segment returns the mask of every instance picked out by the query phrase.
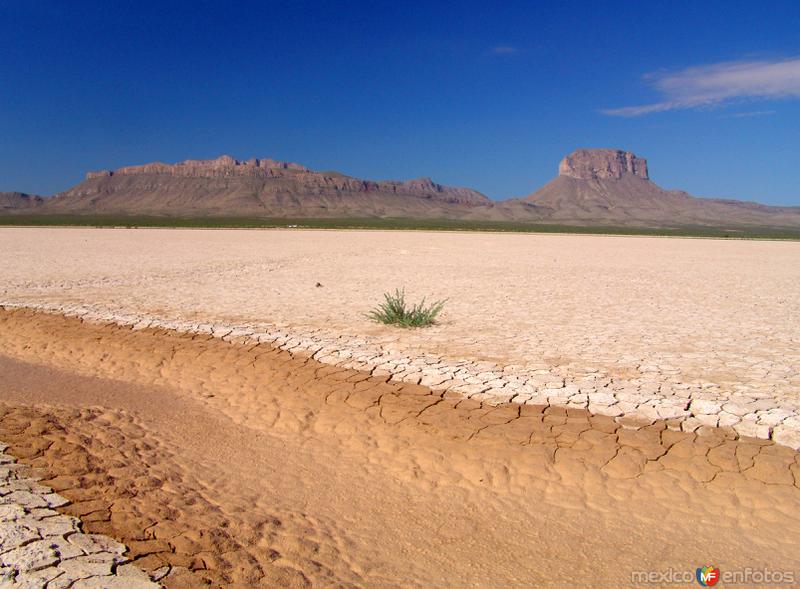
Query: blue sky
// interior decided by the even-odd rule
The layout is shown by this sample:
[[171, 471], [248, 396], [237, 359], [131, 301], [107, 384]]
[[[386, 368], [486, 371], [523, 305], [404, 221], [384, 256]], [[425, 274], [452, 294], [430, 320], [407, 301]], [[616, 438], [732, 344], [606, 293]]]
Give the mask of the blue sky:
[[0, 189], [52, 194], [78, 182], [87, 170], [158, 161], [170, 162], [229, 154], [237, 158], [272, 157], [377, 180], [430, 176], [443, 183], [473, 187], [496, 199], [527, 195], [554, 176], [560, 158], [577, 147], [619, 147], [648, 158], [653, 179], [663, 187], [684, 189], [696, 195], [753, 199], [771, 204], [800, 204], [800, 2], [565, 2], [250, 2], [161, 2], [0, 0]]

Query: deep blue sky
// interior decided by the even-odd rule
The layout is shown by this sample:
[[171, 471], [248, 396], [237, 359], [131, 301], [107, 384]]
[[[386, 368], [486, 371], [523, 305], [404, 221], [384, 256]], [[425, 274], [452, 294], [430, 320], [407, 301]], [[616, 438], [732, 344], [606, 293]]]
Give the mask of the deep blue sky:
[[0, 0], [0, 189], [52, 194], [79, 182], [86, 170], [230, 154], [237, 158], [274, 157], [372, 179], [405, 179], [426, 174], [443, 183], [473, 187], [496, 199], [528, 194], [555, 175], [559, 158], [577, 147], [620, 147], [649, 159], [652, 178], [666, 188], [681, 188], [700, 196], [721, 196], [800, 206], [800, 1], [777, 2], [573, 2], [309, 2], [161, 2]]

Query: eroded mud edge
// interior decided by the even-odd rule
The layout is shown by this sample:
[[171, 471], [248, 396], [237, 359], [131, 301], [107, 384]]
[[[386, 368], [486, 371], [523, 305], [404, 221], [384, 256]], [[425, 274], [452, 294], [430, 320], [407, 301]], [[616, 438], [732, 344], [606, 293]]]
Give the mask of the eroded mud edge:
[[172, 330], [179, 333], [204, 334], [229, 342], [244, 344], [267, 344], [301, 358], [312, 358], [324, 364], [366, 372], [373, 376], [393, 381], [423, 385], [435, 391], [456, 393], [466, 398], [494, 404], [507, 403], [586, 409], [592, 414], [611, 417], [624, 427], [638, 428], [663, 419], [670, 430], [692, 432], [702, 427], [730, 428], [738, 435], [770, 440], [796, 450], [800, 449], [800, 400], [777, 399], [747, 390], [730, 390], [716, 383], [704, 381], [682, 382], [679, 370], [672, 367], [638, 367], [644, 377], [624, 378], [610, 375], [593, 367], [581, 372], [539, 364], [501, 366], [495, 363], [476, 360], [455, 360], [429, 354], [411, 356], [402, 350], [384, 346], [369, 338], [344, 335], [332, 338], [321, 331], [294, 330], [265, 323], [243, 324], [201, 322], [119, 311], [90, 305], [66, 305], [0, 300], [1, 309], [26, 309], [78, 318], [86, 322], [100, 324], [111, 323], [137, 330], [150, 328]]

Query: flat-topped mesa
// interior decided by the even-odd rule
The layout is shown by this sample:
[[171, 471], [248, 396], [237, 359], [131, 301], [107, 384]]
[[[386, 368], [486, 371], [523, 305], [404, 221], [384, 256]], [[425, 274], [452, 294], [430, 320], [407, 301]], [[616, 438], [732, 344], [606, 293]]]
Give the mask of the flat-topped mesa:
[[295, 163], [279, 161], [269, 158], [252, 158], [248, 160], [240, 161], [229, 156], [224, 155], [218, 158], [210, 160], [188, 160], [175, 164], [166, 164], [158, 162], [143, 165], [122, 167], [114, 171], [105, 170], [86, 173], [86, 180], [98, 178], [122, 175], [134, 175], [151, 174], [175, 176], [200, 177], [249, 176], [265, 176], [274, 175], [277, 170], [290, 170], [298, 172], [310, 172], [308, 168]]
[[649, 179], [646, 160], [626, 151], [611, 149], [579, 149], [562, 159], [559, 165], [559, 175], [585, 180], [602, 179], [620, 179], [626, 175], [632, 175], [645, 179]]
[[[406, 181], [379, 181], [363, 180], [335, 172], [317, 172], [298, 164], [266, 158], [238, 161], [228, 155], [211, 160], [186, 160], [176, 164], [152, 163], [143, 165], [123, 167], [113, 171], [108, 170], [89, 172], [86, 176], [87, 184], [76, 187], [81, 195], [93, 194], [99, 190], [108, 195], [110, 187], [121, 187], [123, 191], [149, 195], [154, 190], [166, 190], [175, 195], [174, 189], [184, 193], [189, 190], [184, 186], [167, 189], [173, 178], [194, 178], [196, 184], [192, 189], [199, 193], [210, 192], [224, 193], [233, 189], [252, 194], [279, 194], [283, 198], [302, 195], [306, 199], [323, 195], [327, 198], [334, 196], [377, 193], [385, 195], [410, 196], [438, 202], [472, 205], [491, 205], [490, 199], [474, 190], [441, 185], [428, 178], [422, 178]], [[215, 184], [211, 179], [239, 179], [231, 183]], [[142, 182], [132, 182], [131, 177], [146, 176]]]

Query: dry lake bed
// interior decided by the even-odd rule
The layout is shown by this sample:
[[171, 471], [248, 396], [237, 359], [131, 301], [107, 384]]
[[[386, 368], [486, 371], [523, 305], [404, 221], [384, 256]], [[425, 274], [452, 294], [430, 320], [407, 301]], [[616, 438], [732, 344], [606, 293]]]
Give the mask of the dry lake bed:
[[[80, 520], [83, 530], [124, 543], [126, 560], [167, 586], [420, 586], [627, 585], [645, 573], [715, 564], [726, 570], [800, 571], [800, 460], [800, 242], [597, 236], [357, 231], [2, 228], [0, 243], [0, 442], [43, 484], [71, 502], [59, 510]], [[447, 300], [437, 326], [407, 331], [373, 323], [364, 315], [396, 287], [412, 299]]]

